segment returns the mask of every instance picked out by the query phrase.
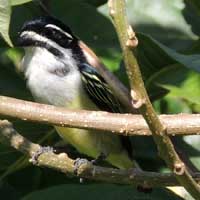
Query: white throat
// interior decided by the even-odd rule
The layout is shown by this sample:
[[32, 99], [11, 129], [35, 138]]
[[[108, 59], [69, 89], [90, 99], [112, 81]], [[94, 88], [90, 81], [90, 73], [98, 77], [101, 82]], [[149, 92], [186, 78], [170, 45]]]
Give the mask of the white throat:
[[[64, 52], [65, 57], [61, 59], [55, 56], [44, 48], [38, 47], [28, 47], [25, 51], [25, 55], [22, 61], [22, 69], [24, 72], [27, 79], [27, 84], [31, 91], [35, 99], [40, 102], [54, 105], [59, 106], [66, 106], [73, 101], [74, 97], [75, 99], [82, 89], [82, 84], [80, 72], [79, 72], [76, 61], [73, 59], [71, 51], [67, 49], [64, 49], [65, 53]], [[64, 70], [68, 73], [60, 77], [57, 73], [60, 70]]]

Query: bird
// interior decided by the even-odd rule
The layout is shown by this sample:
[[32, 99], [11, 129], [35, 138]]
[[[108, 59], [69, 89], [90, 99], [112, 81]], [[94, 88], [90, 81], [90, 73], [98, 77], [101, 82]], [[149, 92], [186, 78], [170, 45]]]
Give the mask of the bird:
[[[23, 72], [26, 80], [27, 86], [30, 90], [35, 101], [41, 103], [48, 104], [60, 107], [64, 107], [75, 111], [80, 109], [97, 111], [99, 110], [116, 113], [121, 112], [119, 101], [109, 85], [98, 71], [90, 64], [83, 47], [85, 45], [71, 30], [67, 25], [55, 17], [51, 16], [42, 16], [26, 21], [23, 25], [19, 33], [18, 42], [18, 46], [24, 48], [25, 52], [21, 62], [21, 69]], [[79, 152], [97, 160], [102, 158], [113, 166], [122, 169], [133, 168], [133, 162], [127, 147], [125, 145], [124, 139], [120, 136], [112, 133], [93, 130], [54, 126], [56, 130], [63, 140], [72, 145]]]

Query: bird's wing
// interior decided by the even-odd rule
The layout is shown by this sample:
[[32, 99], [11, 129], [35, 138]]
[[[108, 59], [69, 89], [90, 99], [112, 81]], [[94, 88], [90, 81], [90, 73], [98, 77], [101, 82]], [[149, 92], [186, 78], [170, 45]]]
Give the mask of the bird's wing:
[[95, 104], [98, 107], [102, 110], [110, 112], [120, 113], [120, 104], [119, 102], [112, 92], [109, 86], [101, 75], [97, 72], [95, 68], [86, 63], [82, 64], [79, 67], [81, 73], [84, 86], [84, 87], [90, 98]]
[[[112, 92], [109, 86], [104, 79], [96, 70], [96, 69], [88, 64], [84, 63], [79, 66], [80, 71], [82, 75], [82, 79], [83, 81], [84, 87], [90, 98], [100, 110], [117, 113], [121, 113], [120, 107], [121, 107], [120, 103], [119, 102]], [[128, 137], [120, 136], [122, 144], [127, 150], [128, 153], [131, 158], [133, 157], [132, 152], [132, 146], [130, 141]]]

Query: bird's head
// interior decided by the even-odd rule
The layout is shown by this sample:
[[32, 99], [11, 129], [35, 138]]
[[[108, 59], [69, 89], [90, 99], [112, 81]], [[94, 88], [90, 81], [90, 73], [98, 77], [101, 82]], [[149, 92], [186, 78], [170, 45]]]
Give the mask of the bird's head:
[[25, 22], [20, 32], [18, 42], [18, 46], [25, 47], [23, 48], [30, 47], [38, 47], [45, 48], [56, 56], [62, 56], [63, 54], [63, 50], [67, 49], [71, 49], [76, 55], [77, 51], [81, 51], [79, 50], [78, 41], [79, 41], [77, 37], [73, 34], [69, 27], [67, 26], [59, 20], [53, 17], [49, 16], [43, 16], [45, 17], [41, 17]]

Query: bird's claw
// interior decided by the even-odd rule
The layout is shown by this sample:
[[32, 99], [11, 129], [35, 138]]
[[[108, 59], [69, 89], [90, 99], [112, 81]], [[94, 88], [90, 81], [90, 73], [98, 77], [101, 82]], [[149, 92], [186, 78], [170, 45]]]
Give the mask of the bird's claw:
[[88, 160], [87, 159], [77, 158], [74, 162], [74, 166], [75, 170], [74, 168], [74, 173], [77, 174], [78, 170], [79, 169], [81, 165], [88, 163]]
[[100, 163], [106, 159], [107, 157], [107, 155], [103, 153], [99, 153], [101, 154], [95, 159], [90, 162], [95, 165], [96, 165]]
[[[87, 159], [77, 158], [74, 162], [74, 169], [75, 167], [74, 172], [76, 174], [78, 174], [78, 169], [79, 169], [81, 165], [88, 163], [88, 160]], [[80, 183], [84, 183], [85, 178], [84, 180], [84, 178], [80, 178], [79, 181]]]
[[54, 152], [54, 149], [53, 148], [49, 146], [44, 146], [46, 147], [42, 147], [37, 151], [35, 152], [31, 158], [31, 162], [35, 165], [38, 163], [38, 159], [41, 154], [45, 153]]

